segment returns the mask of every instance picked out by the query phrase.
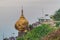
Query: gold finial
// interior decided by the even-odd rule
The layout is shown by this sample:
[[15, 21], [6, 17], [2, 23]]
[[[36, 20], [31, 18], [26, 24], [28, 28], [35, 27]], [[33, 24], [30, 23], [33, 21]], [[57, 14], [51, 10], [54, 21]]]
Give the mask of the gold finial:
[[21, 16], [25, 16], [23, 14], [23, 5], [21, 11]]

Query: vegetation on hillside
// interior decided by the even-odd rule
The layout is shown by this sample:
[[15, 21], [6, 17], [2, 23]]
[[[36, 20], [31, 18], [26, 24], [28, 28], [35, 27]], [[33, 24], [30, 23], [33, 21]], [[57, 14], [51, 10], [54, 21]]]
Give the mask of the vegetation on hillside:
[[45, 36], [57, 29], [58, 28], [53, 27], [49, 27], [51, 26], [44, 24], [42, 25], [37, 27], [28, 32], [27, 33], [27, 34], [19, 38], [16, 39], [18, 40], [40, 40]]
[[60, 22], [56, 22], [56, 27], [60, 27]]
[[[50, 17], [55, 21], [56, 21], [56, 27], [59, 27], [60, 26], [60, 9], [58, 9], [55, 13], [55, 14]], [[57, 22], [58, 20], [59, 22]]]
[[54, 15], [53, 15], [50, 17], [56, 21], [60, 21], [60, 9], [56, 11]]
[[60, 40], [60, 28], [55, 31], [49, 34], [42, 39], [43, 40]]

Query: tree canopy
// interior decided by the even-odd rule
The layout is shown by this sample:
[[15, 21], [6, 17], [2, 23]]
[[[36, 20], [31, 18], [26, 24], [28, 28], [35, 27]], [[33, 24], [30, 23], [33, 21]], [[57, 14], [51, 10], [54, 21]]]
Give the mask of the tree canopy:
[[56, 21], [60, 21], [60, 9], [58, 10], [57, 10], [53, 16], [50, 18], [52, 18]]

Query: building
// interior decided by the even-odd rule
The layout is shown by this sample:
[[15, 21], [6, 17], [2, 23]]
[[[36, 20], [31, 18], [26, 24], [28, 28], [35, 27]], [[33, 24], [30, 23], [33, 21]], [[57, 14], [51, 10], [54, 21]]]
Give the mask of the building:
[[56, 25], [54, 21], [54, 19], [53, 21], [47, 13], [44, 18], [40, 18], [39, 21], [41, 24], [49, 24], [51, 26], [55, 26]]
[[38, 21], [32, 24], [34, 28], [35, 27], [36, 27], [40, 25], [45, 22], [49, 22], [50, 20], [50, 16], [47, 14], [44, 15], [43, 13], [44, 16], [41, 16], [38, 20]]
[[33, 23], [32, 25], [34, 28], [41, 25], [42, 24], [48, 24], [52, 26], [55, 26], [56, 25], [54, 21], [55, 20], [52, 20], [48, 14], [45, 14], [45, 15], [39, 18], [37, 22]]
[[46, 13], [43, 17], [39, 18], [39, 22], [42, 23], [42, 22], [46, 22], [50, 21], [50, 16], [47, 14]]

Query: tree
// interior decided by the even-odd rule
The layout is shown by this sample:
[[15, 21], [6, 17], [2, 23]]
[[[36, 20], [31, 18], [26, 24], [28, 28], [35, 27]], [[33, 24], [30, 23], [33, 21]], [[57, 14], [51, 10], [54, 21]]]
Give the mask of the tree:
[[33, 27], [30, 23], [29, 27], [31, 31], [33, 28]]
[[[55, 21], [60, 21], [60, 9], [56, 11], [54, 15], [51, 16], [51, 18]], [[56, 22], [56, 26], [59, 27], [60, 26], [60, 22]]]
[[60, 22], [56, 22], [56, 27], [60, 27]]
[[56, 21], [60, 21], [60, 8], [59, 10], [57, 10], [53, 16], [50, 17]]

